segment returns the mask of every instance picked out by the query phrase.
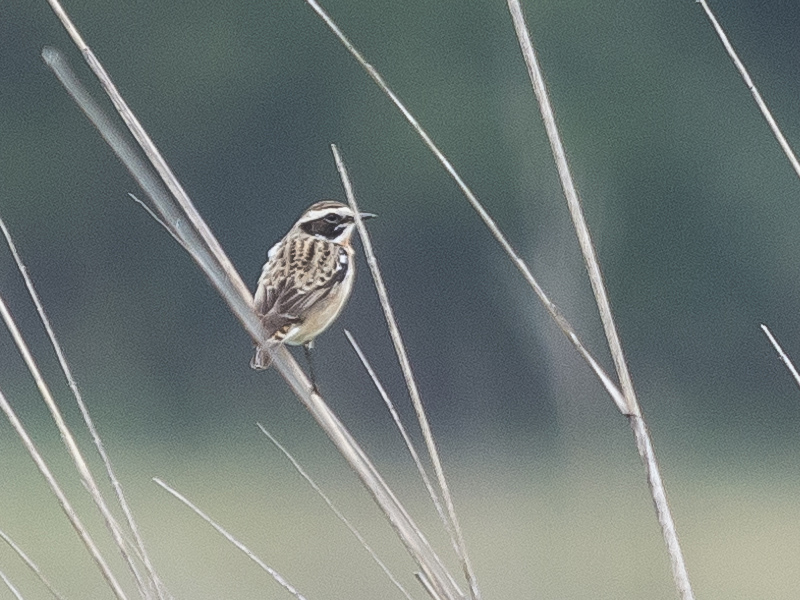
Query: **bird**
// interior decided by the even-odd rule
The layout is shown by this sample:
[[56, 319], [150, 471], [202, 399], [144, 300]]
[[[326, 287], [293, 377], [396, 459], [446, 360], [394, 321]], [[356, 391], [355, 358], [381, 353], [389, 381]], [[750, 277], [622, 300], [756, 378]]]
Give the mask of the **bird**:
[[[355, 226], [355, 214], [349, 206], [334, 200], [323, 200], [310, 205], [285, 236], [269, 250], [254, 294], [254, 307], [270, 344], [302, 345], [310, 366], [312, 383], [316, 390], [311, 362], [310, 351], [317, 336], [324, 332], [338, 316], [351, 294], [355, 275], [355, 252], [351, 242]], [[266, 347], [256, 343], [255, 352], [250, 365], [255, 370], [268, 369], [272, 360]], [[377, 215], [359, 212], [361, 219], [369, 219]]]

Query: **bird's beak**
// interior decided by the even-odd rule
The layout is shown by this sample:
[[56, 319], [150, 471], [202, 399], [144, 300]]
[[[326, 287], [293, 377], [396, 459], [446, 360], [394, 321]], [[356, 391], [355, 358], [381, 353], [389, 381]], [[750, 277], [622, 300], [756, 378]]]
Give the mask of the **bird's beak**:
[[358, 214], [362, 220], [370, 219], [376, 217], [377, 215], [370, 213], [365, 213], [363, 212]]

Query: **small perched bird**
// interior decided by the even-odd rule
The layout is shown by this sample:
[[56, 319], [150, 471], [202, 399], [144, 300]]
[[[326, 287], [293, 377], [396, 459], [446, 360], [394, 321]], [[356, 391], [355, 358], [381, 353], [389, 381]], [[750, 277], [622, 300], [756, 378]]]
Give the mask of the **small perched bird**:
[[[351, 240], [355, 225], [354, 214], [349, 206], [333, 200], [324, 200], [310, 206], [281, 241], [270, 249], [255, 292], [255, 309], [260, 318], [267, 337], [277, 344], [303, 345], [310, 364], [310, 350], [316, 337], [331, 325], [339, 314], [351, 294], [355, 273], [355, 255]], [[257, 345], [251, 364], [252, 369], [260, 370], [268, 368], [271, 362], [270, 355], [264, 347]], [[374, 214], [360, 213], [362, 219], [373, 218]]]

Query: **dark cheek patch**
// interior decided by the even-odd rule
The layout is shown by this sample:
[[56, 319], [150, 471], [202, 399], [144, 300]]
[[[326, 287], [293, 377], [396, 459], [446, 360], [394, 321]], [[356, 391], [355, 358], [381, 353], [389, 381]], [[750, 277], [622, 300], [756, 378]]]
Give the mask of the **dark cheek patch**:
[[302, 224], [302, 228], [308, 235], [321, 235], [325, 236], [326, 224], [319, 220], [318, 220]]
[[318, 225], [317, 220], [312, 222], [308, 222], [301, 224], [301, 229], [306, 233], [310, 235], [314, 235], [316, 233], [315, 229]]
[[301, 229], [306, 233], [310, 235], [321, 236], [329, 239], [333, 239], [338, 236], [340, 232], [346, 225], [343, 223], [329, 223], [322, 218], [314, 221], [301, 224]]

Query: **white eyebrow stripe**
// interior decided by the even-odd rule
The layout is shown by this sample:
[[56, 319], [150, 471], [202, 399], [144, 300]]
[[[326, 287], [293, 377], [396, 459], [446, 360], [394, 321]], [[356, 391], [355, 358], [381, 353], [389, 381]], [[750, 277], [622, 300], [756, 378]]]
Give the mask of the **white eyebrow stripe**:
[[344, 208], [328, 208], [330, 209], [313, 210], [304, 214], [302, 218], [302, 222], [310, 222], [322, 218], [331, 213], [333, 213], [347, 217], [353, 217], [353, 214], [351, 210]]

